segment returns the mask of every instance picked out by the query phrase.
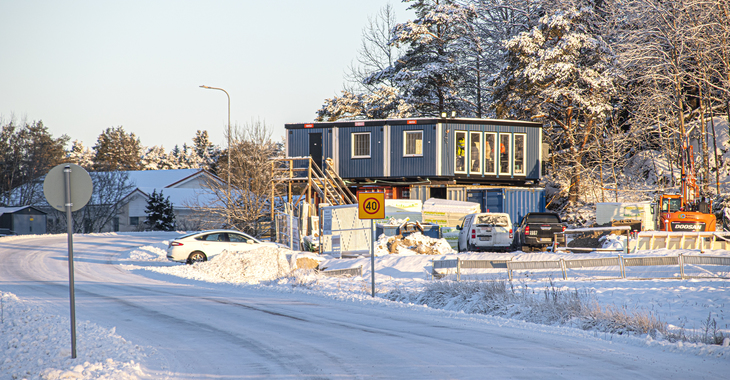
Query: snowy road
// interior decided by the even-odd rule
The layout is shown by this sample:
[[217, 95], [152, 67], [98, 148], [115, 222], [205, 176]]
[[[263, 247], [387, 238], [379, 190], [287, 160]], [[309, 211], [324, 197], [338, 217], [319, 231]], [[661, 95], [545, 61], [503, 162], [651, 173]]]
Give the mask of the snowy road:
[[[669, 352], [656, 348], [610, 342], [566, 329], [507, 322], [500, 319], [434, 310], [418, 306], [357, 300], [339, 301], [306, 294], [192, 281], [157, 273], [135, 274], [119, 266], [116, 258], [121, 252], [170, 238], [170, 234], [75, 236], [76, 317], [109, 328], [115, 327], [117, 334], [143, 348], [148, 356], [141, 366], [151, 378], [198, 379], [284, 379], [305, 378], [328, 379], [385, 378], [407, 379], [560, 378], [565, 379], [606, 378], [719, 379], [728, 375], [728, 360]], [[68, 315], [68, 272], [65, 235], [57, 235], [0, 242], [0, 290], [16, 294], [20, 298], [40, 303], [57, 313]]]

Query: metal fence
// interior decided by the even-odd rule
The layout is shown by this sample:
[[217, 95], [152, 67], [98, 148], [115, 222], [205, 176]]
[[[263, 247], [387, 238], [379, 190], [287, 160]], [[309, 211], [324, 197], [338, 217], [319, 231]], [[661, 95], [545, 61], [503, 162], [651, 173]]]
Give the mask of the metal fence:
[[331, 270], [320, 271], [320, 273], [328, 277], [351, 277], [362, 276], [362, 264], [358, 267], [345, 269], [341, 269]]
[[[675, 256], [635, 257], [625, 257], [621, 256], [606, 258], [580, 259], [564, 259], [545, 261], [482, 260], [465, 260], [460, 258], [443, 260], [432, 260], [432, 277], [440, 278], [449, 274], [448, 269], [455, 269], [457, 281], [461, 281], [462, 269], [486, 269], [488, 273], [500, 275], [505, 273], [511, 282], [517, 274], [522, 278], [547, 278], [561, 276], [565, 281], [569, 278], [614, 279], [670, 279], [713, 278], [730, 279], [730, 257], [712, 256], [681, 255]], [[646, 271], [633, 273], [632, 268], [643, 267], [667, 267], [676, 267], [676, 271], [672, 268], [668, 270], [659, 270], [657, 275], [647, 275]], [[446, 273], [436, 271], [447, 269]], [[668, 277], [666, 273], [674, 273]]]

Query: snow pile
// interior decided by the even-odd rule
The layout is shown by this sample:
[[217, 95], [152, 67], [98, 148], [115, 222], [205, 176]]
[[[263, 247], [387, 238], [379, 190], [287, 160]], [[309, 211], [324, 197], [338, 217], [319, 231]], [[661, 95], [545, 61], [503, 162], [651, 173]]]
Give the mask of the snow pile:
[[600, 240], [602, 243], [602, 248], [606, 249], [610, 249], [623, 250], [626, 245], [627, 236], [623, 235], [619, 235], [612, 234], [605, 236], [601, 237]]
[[415, 232], [404, 237], [400, 235], [394, 236], [387, 236], [382, 234], [377, 241], [375, 247], [375, 256], [381, 256], [390, 254], [409, 255], [415, 255], [419, 254], [432, 255], [442, 255], [452, 253], [453, 249], [445, 239], [437, 239], [426, 236], [419, 232]]
[[[130, 269], [143, 269], [190, 279], [216, 283], [238, 283], [257, 284], [261, 282], [276, 280], [289, 274], [291, 266], [287, 259], [287, 254], [291, 254], [291, 250], [274, 247], [262, 247], [255, 250], [240, 252], [224, 252], [211, 258], [211, 260], [190, 265], [171, 262], [166, 258], [166, 249], [168, 242], [164, 241], [157, 245], [149, 245], [136, 248], [122, 255], [120, 262], [134, 262], [134, 264], [122, 265]], [[161, 266], [149, 266], [144, 263], [159, 262]]]
[[140, 359], [144, 357], [141, 348], [132, 344], [116, 334], [114, 329], [106, 329], [87, 321], [77, 323], [77, 359], [71, 359], [70, 319], [51, 314], [41, 307], [20, 300], [12, 293], [0, 292], [0, 359], [0, 373], [2, 378], [23, 379], [99, 379], [103, 378], [126, 379], [135, 379], [146, 376], [139, 366]]
[[291, 251], [285, 249], [274, 247], [263, 247], [251, 251], [230, 253], [226, 252], [216, 256], [211, 261], [194, 264], [194, 268], [200, 271], [232, 283], [240, 283], [257, 284], [264, 281], [271, 281], [285, 276], [289, 274], [291, 270], [290, 265], [286, 257], [286, 253]]

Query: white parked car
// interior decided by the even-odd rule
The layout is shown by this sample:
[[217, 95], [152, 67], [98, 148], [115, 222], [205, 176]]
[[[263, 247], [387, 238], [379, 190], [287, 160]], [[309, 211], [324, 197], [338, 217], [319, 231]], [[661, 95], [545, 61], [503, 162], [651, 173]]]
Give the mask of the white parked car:
[[238, 231], [230, 230], [209, 230], [198, 232], [190, 233], [176, 238], [169, 243], [167, 250], [167, 258], [172, 261], [190, 263], [206, 261], [211, 257], [226, 251], [231, 252], [241, 252], [255, 249], [266, 246], [275, 247], [281, 247], [281, 245], [274, 243], [261, 241], [246, 234]]
[[476, 213], [465, 216], [462, 226], [457, 227], [460, 231], [458, 243], [458, 251], [510, 251], [513, 240], [513, 228], [510, 216], [506, 213]]

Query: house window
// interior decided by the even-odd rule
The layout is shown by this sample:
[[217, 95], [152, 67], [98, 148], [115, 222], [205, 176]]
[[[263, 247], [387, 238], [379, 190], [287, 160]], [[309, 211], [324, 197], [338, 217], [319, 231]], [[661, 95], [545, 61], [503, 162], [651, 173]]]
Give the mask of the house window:
[[139, 225], [139, 217], [130, 217], [129, 222], [130, 225], [135, 226]]
[[466, 132], [462, 131], [457, 131], [455, 134], [456, 141], [455, 158], [455, 173], [466, 173], [465, 159], [466, 155], [465, 149], [466, 145]]
[[484, 155], [485, 159], [484, 166], [484, 174], [496, 174], [496, 161], [497, 159], [496, 154], [497, 152], [495, 148], [496, 144], [497, 134], [488, 132], [484, 134], [485, 140], [485, 145]]
[[514, 175], [525, 175], [526, 173], [525, 165], [526, 145], [526, 134], [514, 134]]
[[508, 175], [511, 173], [510, 168], [510, 163], [511, 153], [510, 155], [511, 147], [511, 134], [500, 134], [499, 137], [500, 146], [499, 147], [500, 151], [499, 158], [499, 163], [500, 167], [499, 172], [500, 175]]
[[419, 156], [423, 156], [423, 143], [423, 131], [419, 130], [420, 131], [404, 131], [404, 156], [407, 157]]
[[482, 162], [481, 153], [482, 149], [481, 142], [481, 132], [471, 132], [470, 135], [470, 173], [481, 174], [481, 160]]
[[352, 133], [352, 158], [370, 158], [370, 152], [371, 132], [366, 132], [364, 133]]

